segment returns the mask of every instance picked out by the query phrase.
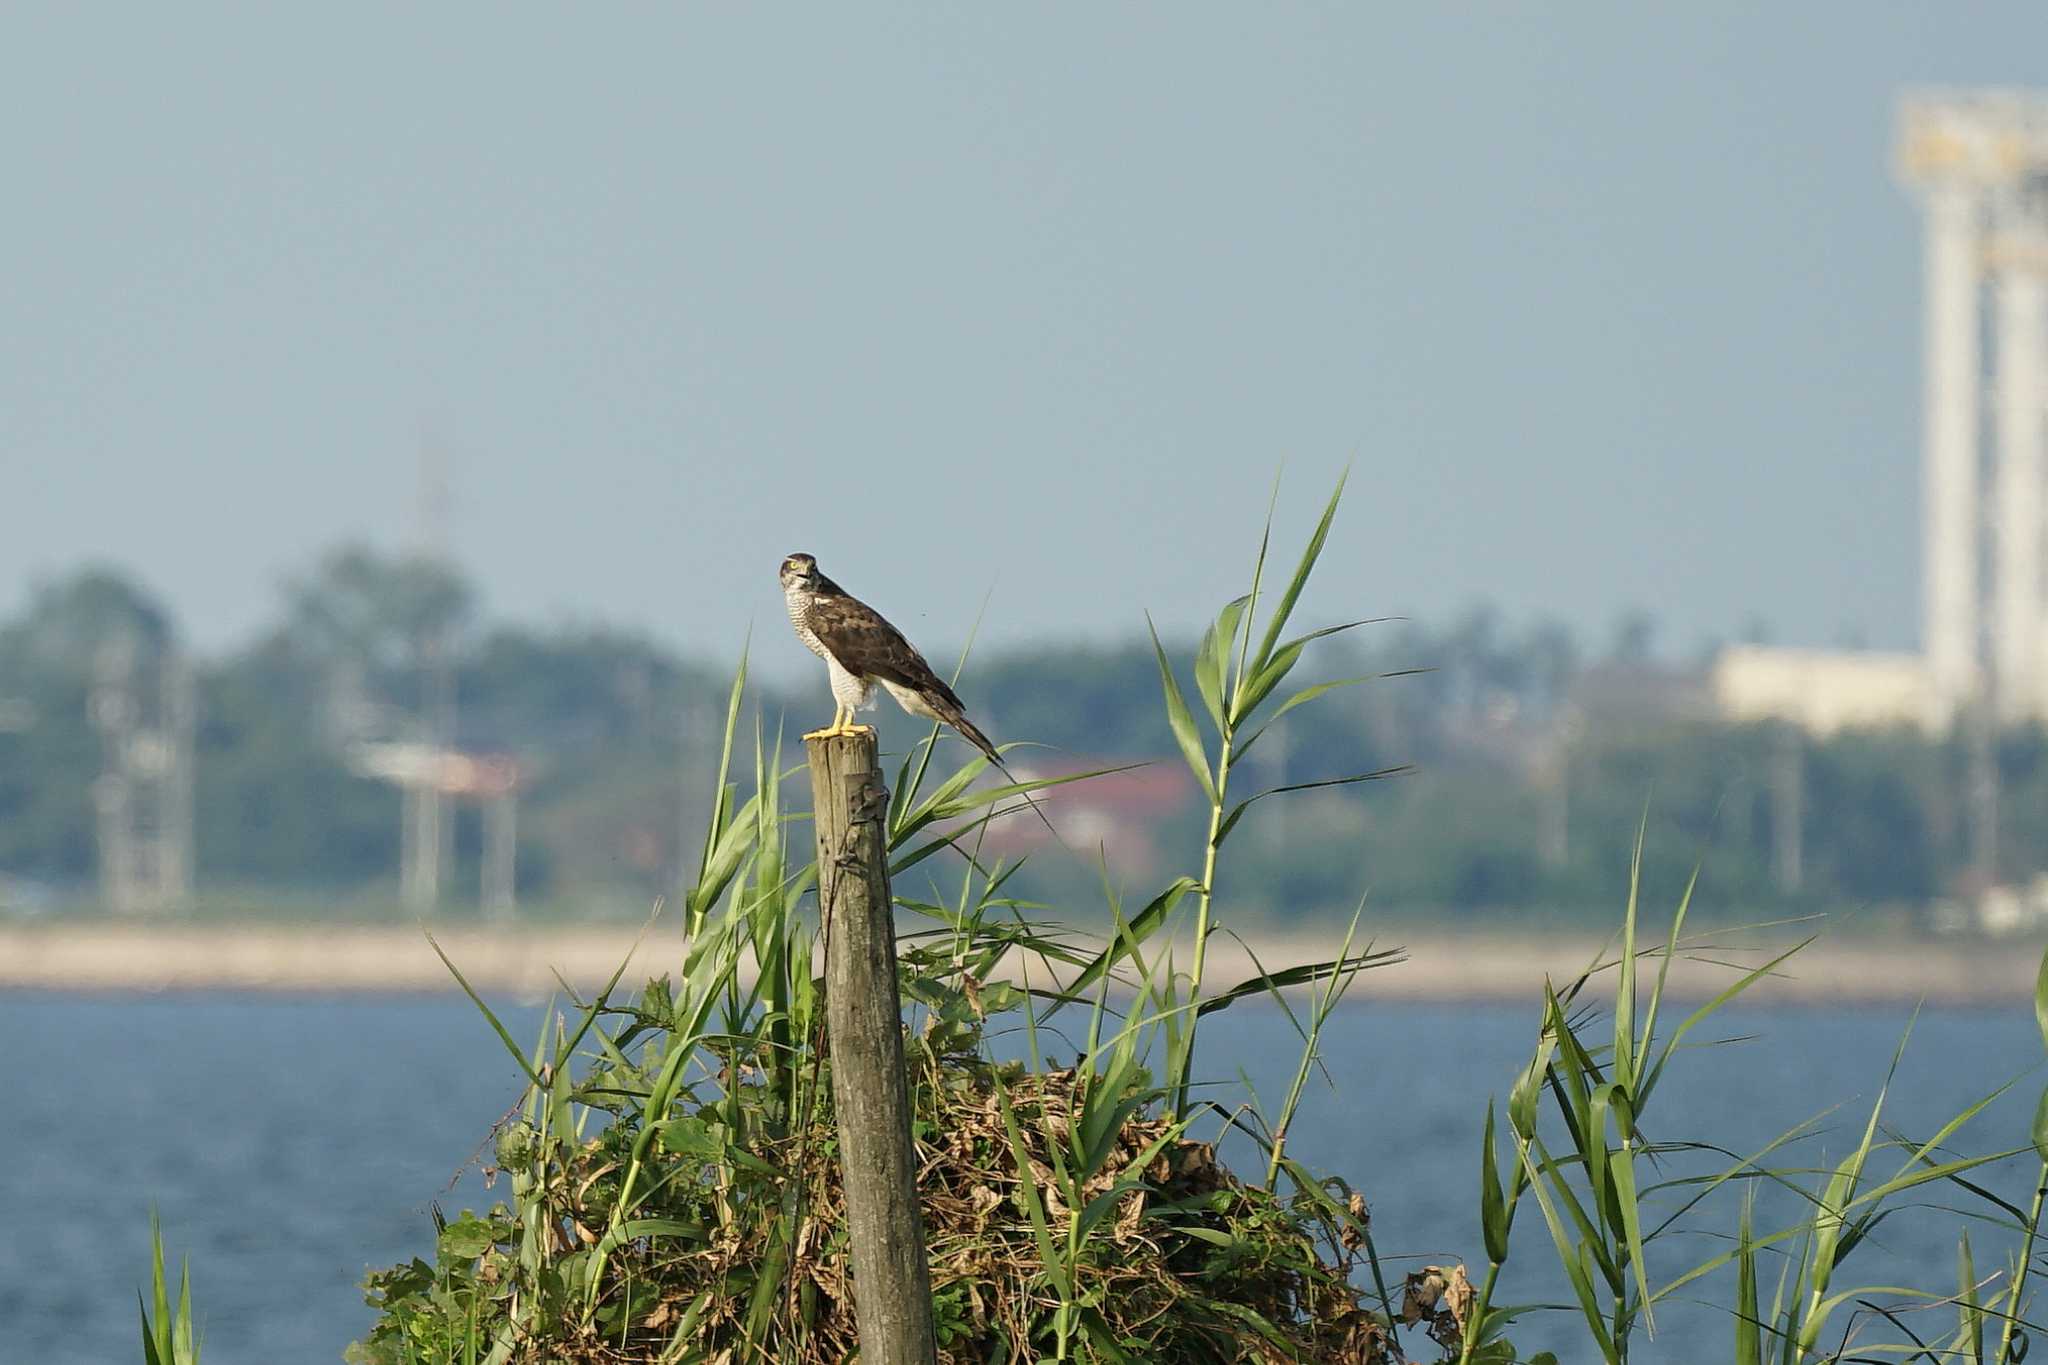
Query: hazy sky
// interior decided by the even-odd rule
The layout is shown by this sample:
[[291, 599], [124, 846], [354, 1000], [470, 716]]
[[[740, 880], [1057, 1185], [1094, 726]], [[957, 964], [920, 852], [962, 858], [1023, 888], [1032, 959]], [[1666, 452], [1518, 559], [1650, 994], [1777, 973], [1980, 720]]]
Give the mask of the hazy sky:
[[453, 478], [450, 542], [499, 615], [610, 620], [727, 656], [750, 621], [781, 649], [778, 558], [801, 548], [936, 649], [956, 643], [992, 586], [984, 641], [1140, 630], [1143, 609], [1182, 629], [1236, 590], [1273, 471], [1287, 461], [1282, 517], [1292, 539], [1347, 459], [1356, 470], [1312, 616], [1403, 611], [1440, 622], [1476, 599], [1601, 633], [1629, 605], [1652, 609], [1680, 648], [1767, 617], [1782, 641], [1911, 645], [1918, 636], [1918, 220], [1889, 171], [1895, 99], [1904, 86], [2048, 81], [2048, 6], [1842, 2], [1733, 6], [1123, 6], [560, 9], [455, 6], [11, 8], [0, 24], [0, 611], [16, 608], [33, 576], [104, 558], [157, 584], [202, 647], [233, 645], [272, 610], [279, 580], [339, 538], [408, 541], [422, 445], [445, 451]]

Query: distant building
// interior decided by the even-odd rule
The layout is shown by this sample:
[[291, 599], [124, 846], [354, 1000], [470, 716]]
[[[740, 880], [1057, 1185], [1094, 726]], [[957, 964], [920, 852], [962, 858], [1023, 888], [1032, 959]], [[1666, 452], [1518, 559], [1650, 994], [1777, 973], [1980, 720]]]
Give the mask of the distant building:
[[1814, 734], [1905, 724], [1938, 733], [1972, 705], [1987, 704], [2002, 723], [2048, 721], [2048, 94], [2018, 90], [1916, 91], [1901, 103], [1896, 151], [1898, 176], [1918, 197], [1923, 212], [1922, 655], [1741, 647], [1724, 651], [1712, 669], [1712, 692], [1721, 712], [1739, 720], [1787, 720]]
[[1990, 701], [2003, 722], [2048, 719], [2048, 418], [2048, 95], [2020, 90], [1926, 91], [1907, 97], [1901, 107], [1897, 151], [1899, 176], [1919, 197], [1924, 215], [1923, 572], [1923, 645], [1935, 695], [1947, 716], [1980, 699]]
[[1714, 701], [1723, 716], [1739, 721], [1783, 720], [1819, 737], [1847, 730], [1907, 725], [1931, 731], [1944, 726], [1949, 714], [1927, 659], [1917, 654], [1868, 651], [1828, 651], [1745, 645], [1727, 648], [1719, 653], [1708, 676]]

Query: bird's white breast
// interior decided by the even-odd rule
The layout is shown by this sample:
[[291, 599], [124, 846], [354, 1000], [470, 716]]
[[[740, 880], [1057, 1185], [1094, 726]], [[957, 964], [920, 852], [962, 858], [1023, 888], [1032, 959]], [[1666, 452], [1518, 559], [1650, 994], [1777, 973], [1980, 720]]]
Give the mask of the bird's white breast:
[[809, 594], [793, 588], [785, 590], [787, 612], [794, 631], [802, 643], [815, 654], [822, 658], [831, 659], [828, 653], [808, 624]]
[[808, 624], [808, 614], [812, 595], [797, 589], [785, 589], [785, 595], [788, 614], [794, 632], [806, 647], [827, 663], [830, 688], [836, 702], [851, 709], [865, 709], [873, 704], [874, 687], [870, 681], [852, 674], [827, 650]]

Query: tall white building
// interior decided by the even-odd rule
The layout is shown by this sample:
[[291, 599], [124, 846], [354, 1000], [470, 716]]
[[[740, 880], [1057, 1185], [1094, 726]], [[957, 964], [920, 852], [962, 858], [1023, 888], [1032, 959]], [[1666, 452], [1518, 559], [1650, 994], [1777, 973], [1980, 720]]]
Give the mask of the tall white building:
[[1932, 692], [1944, 720], [1980, 698], [1995, 707], [2002, 721], [2048, 718], [2048, 376], [2048, 95], [2009, 90], [1917, 92], [1902, 102], [1898, 142], [1899, 174], [1920, 200], [1924, 215], [1923, 644]]
[[1724, 651], [1711, 674], [1712, 689], [1724, 713], [1745, 720], [1780, 719], [1812, 732], [1906, 723], [1939, 733], [1982, 702], [2006, 722], [2048, 721], [2048, 94], [2015, 90], [1959, 90], [1910, 93], [1900, 105], [1897, 147], [1898, 175], [1918, 199], [1924, 216], [1924, 306], [1922, 652], [1918, 656], [1746, 647]]

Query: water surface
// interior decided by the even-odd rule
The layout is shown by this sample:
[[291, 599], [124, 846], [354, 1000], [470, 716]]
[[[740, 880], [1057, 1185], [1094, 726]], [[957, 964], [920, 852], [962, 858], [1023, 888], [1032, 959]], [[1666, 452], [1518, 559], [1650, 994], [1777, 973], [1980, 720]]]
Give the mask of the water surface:
[[[356, 1285], [366, 1269], [431, 1252], [430, 1200], [451, 1209], [492, 1199], [472, 1173], [451, 1189], [495, 1121], [520, 1098], [521, 1076], [475, 1010], [461, 999], [0, 995], [0, 1037], [11, 1099], [0, 1163], [0, 1344], [5, 1361], [97, 1365], [140, 1360], [134, 1294], [147, 1282], [149, 1210], [158, 1209], [172, 1256], [189, 1256], [208, 1365], [332, 1362], [371, 1322]], [[1533, 1040], [1534, 1010], [1514, 1006], [1347, 1005], [1326, 1039], [1328, 1082], [1312, 1082], [1289, 1149], [1310, 1166], [1342, 1174], [1367, 1194], [1380, 1250], [1398, 1263], [1484, 1259], [1476, 1212], [1478, 1131], [1488, 1095], [1501, 1095]], [[1790, 1125], [1842, 1105], [1803, 1153], [1809, 1164], [1852, 1148], [1911, 1010], [1790, 1008], [1726, 1016], [1707, 1036], [1754, 1038], [1684, 1053], [1645, 1121], [1652, 1138], [1698, 1137], [1750, 1152]], [[2037, 1066], [2043, 1047], [2027, 1011], [1947, 1009], [1921, 1014], [1885, 1111], [1902, 1130], [1921, 1136], [1998, 1084]], [[1207, 1021], [1200, 1064], [1224, 1104], [1242, 1101], [1241, 1073], [1275, 1104], [1291, 1076], [1299, 1041], [1279, 1010], [1257, 1003]], [[1956, 1221], [1946, 1217], [1899, 1215], [1842, 1272], [1847, 1279], [1953, 1288]], [[1525, 1203], [1502, 1298], [1515, 1301], [1567, 1299], [1538, 1209]], [[1639, 1361], [1727, 1358], [1726, 1314], [1680, 1305], [1661, 1315], [1659, 1344]], [[2023, 1145], [2041, 1082], [2038, 1072], [1984, 1113], [1960, 1145], [1970, 1152]], [[1553, 1314], [1512, 1333], [1525, 1350], [1553, 1343], [1567, 1359], [1588, 1358], [1572, 1319]], [[1708, 1229], [1659, 1259], [1667, 1270], [1714, 1254], [1712, 1235], [1734, 1230], [1733, 1202], [1703, 1216]], [[1997, 1265], [2006, 1245], [1994, 1229], [1973, 1229], [1980, 1265]], [[537, 1010], [509, 1007], [506, 1020], [522, 1038], [537, 1030]], [[2017, 1168], [1992, 1180], [2022, 1196], [2033, 1173]], [[1705, 1296], [1726, 1301], [1733, 1287], [1712, 1283]]]

